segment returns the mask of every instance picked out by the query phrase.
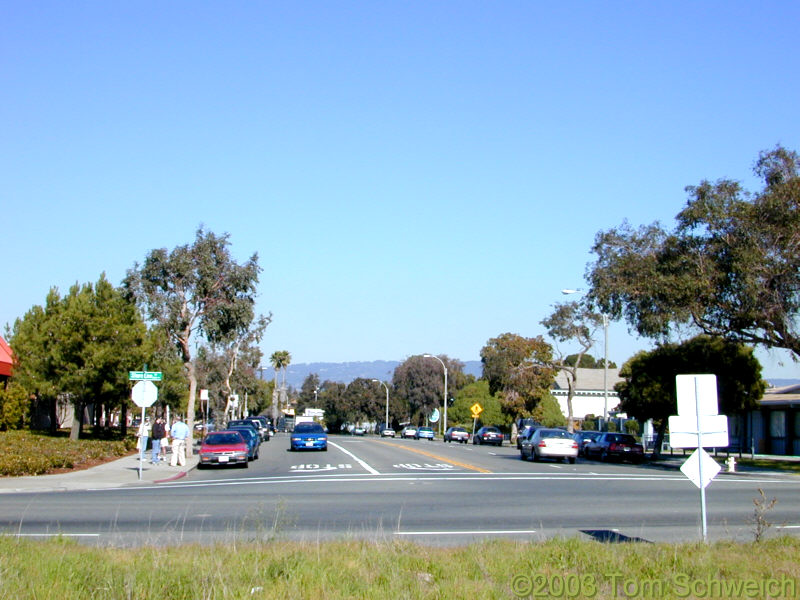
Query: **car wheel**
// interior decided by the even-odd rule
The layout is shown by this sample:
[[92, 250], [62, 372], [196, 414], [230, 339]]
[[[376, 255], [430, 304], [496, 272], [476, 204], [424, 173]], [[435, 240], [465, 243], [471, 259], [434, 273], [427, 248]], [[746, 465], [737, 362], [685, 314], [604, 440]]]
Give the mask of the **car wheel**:
[[567, 460], [569, 464], [575, 464], [576, 460], [576, 458], [574, 457], [569, 457]]
[[540, 458], [538, 454], [534, 451], [531, 452], [531, 457], [533, 461], [534, 462], [538, 462]]
[[249, 465], [248, 461], [244, 461], [246, 462], [239, 463], [241, 468], [247, 469], [249, 466]]
[[320, 449], [324, 452], [327, 452], [327, 445], [323, 447]]
[[610, 459], [606, 450], [602, 450], [600, 455], [600, 459], [602, 462], [606, 462]]

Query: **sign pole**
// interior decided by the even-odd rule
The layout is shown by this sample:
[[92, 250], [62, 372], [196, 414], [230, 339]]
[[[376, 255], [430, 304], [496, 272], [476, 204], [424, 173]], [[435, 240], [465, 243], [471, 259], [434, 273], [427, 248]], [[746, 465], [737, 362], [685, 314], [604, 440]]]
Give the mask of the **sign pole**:
[[[139, 437], [139, 459], [138, 478], [141, 482], [143, 468], [142, 459], [145, 449], [141, 447], [144, 443], [140, 434]], [[146, 407], [142, 406], [142, 412], [139, 429], [140, 433], [144, 431], [145, 415], [145, 408]], [[147, 372], [147, 363], [144, 364], [143, 372]]]
[[[704, 483], [702, 453], [704, 453], [702, 442], [702, 430], [700, 422], [700, 396], [698, 388], [698, 379], [695, 377], [695, 398], [697, 426], [697, 443], [698, 447], [697, 451], [701, 460], [698, 460], [699, 480]], [[707, 544], [707, 521], [706, 506], [705, 485], [700, 485], [700, 492], [701, 516], [701, 533], [703, 542]]]

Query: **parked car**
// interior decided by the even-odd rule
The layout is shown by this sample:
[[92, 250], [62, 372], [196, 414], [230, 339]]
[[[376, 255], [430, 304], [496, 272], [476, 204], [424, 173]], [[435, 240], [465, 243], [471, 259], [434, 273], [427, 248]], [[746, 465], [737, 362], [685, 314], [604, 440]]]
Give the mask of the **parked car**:
[[250, 455], [249, 447], [242, 433], [235, 431], [210, 432], [202, 441], [199, 452], [200, 460], [198, 464], [198, 469], [213, 465], [221, 465], [236, 464], [247, 469]]
[[446, 431], [443, 437], [445, 442], [452, 442], [454, 441], [462, 443], [467, 443], [469, 439], [469, 433], [464, 428], [460, 427], [449, 427]]
[[587, 430], [585, 431], [578, 431], [573, 434], [573, 439], [575, 439], [579, 447], [579, 456], [586, 456], [585, 450], [587, 445], [592, 441], [596, 440], [602, 433], [598, 431]]
[[521, 451], [521, 445], [523, 441], [527, 439], [539, 428], [544, 427], [540, 425], [527, 425], [520, 431], [517, 437], [516, 444], [517, 449]]
[[243, 420], [249, 421], [256, 425], [263, 441], [269, 441], [270, 437], [270, 433], [269, 422], [267, 418], [263, 416], [247, 416]]
[[434, 440], [435, 434], [433, 428], [425, 426], [420, 427], [416, 430], [415, 439], [423, 439]]
[[543, 458], [563, 459], [573, 465], [578, 455], [578, 443], [569, 432], [561, 429], [547, 428], [537, 428], [530, 435], [521, 442], [520, 459], [537, 461]]
[[261, 441], [258, 432], [250, 425], [230, 425], [230, 422], [226, 430], [240, 432], [243, 436], [248, 444], [250, 460], [256, 460], [259, 456], [259, 450]]
[[327, 445], [328, 437], [323, 427], [319, 423], [311, 422], [297, 424], [290, 436], [290, 451], [303, 450], [316, 450], [327, 451]]
[[600, 435], [597, 439], [590, 442], [585, 446], [585, 453], [587, 458], [598, 458], [603, 461], [611, 459], [627, 460], [637, 463], [642, 462], [644, 454], [642, 445], [636, 442], [635, 437], [629, 434], [607, 432]]
[[246, 426], [252, 428], [259, 436], [259, 440], [261, 437], [259, 425], [252, 421], [247, 419], [236, 419], [228, 421], [226, 428]]
[[380, 433], [381, 438], [382, 437], [390, 437], [394, 438], [396, 434], [396, 433], [393, 428], [388, 427], [387, 428], [383, 428]]
[[483, 426], [473, 435], [473, 444], [479, 445], [484, 444], [491, 444], [501, 446], [503, 441], [503, 435], [497, 427], [491, 426]]
[[353, 428], [352, 433], [352, 434], [357, 436], [361, 436], [365, 435], [366, 431], [366, 429], [362, 426], [358, 425]]
[[401, 435], [400, 433], [401, 438], [412, 438], [412, 439], [416, 437], [416, 433], [417, 427], [408, 425], [401, 430]]

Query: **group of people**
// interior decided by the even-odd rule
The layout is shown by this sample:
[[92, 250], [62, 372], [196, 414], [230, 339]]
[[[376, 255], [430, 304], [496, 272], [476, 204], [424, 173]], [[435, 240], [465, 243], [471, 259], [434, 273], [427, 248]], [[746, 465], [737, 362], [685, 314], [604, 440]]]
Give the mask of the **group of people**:
[[137, 434], [138, 440], [137, 445], [139, 449], [141, 460], [145, 460], [148, 440], [152, 440], [151, 447], [151, 464], [158, 465], [161, 461], [166, 462], [167, 456], [167, 449], [171, 441], [172, 455], [169, 466], [182, 466], [186, 464], [186, 444], [190, 432], [188, 427], [180, 418], [176, 418], [168, 431], [165, 421], [162, 417], [157, 417], [151, 428], [149, 417], [140, 424]]

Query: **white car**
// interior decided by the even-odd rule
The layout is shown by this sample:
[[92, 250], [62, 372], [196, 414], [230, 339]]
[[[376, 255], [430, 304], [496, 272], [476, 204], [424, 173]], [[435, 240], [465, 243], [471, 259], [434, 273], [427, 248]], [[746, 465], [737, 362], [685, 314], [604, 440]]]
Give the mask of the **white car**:
[[529, 459], [535, 461], [545, 458], [562, 459], [566, 462], [574, 464], [578, 455], [578, 444], [568, 432], [560, 429], [539, 428], [532, 435], [521, 442], [520, 457], [523, 460]]
[[417, 427], [413, 426], [407, 426], [401, 431], [400, 438], [409, 438], [413, 439], [416, 437]]
[[394, 438], [396, 434], [393, 428], [385, 428], [380, 433], [381, 437], [390, 437]]

